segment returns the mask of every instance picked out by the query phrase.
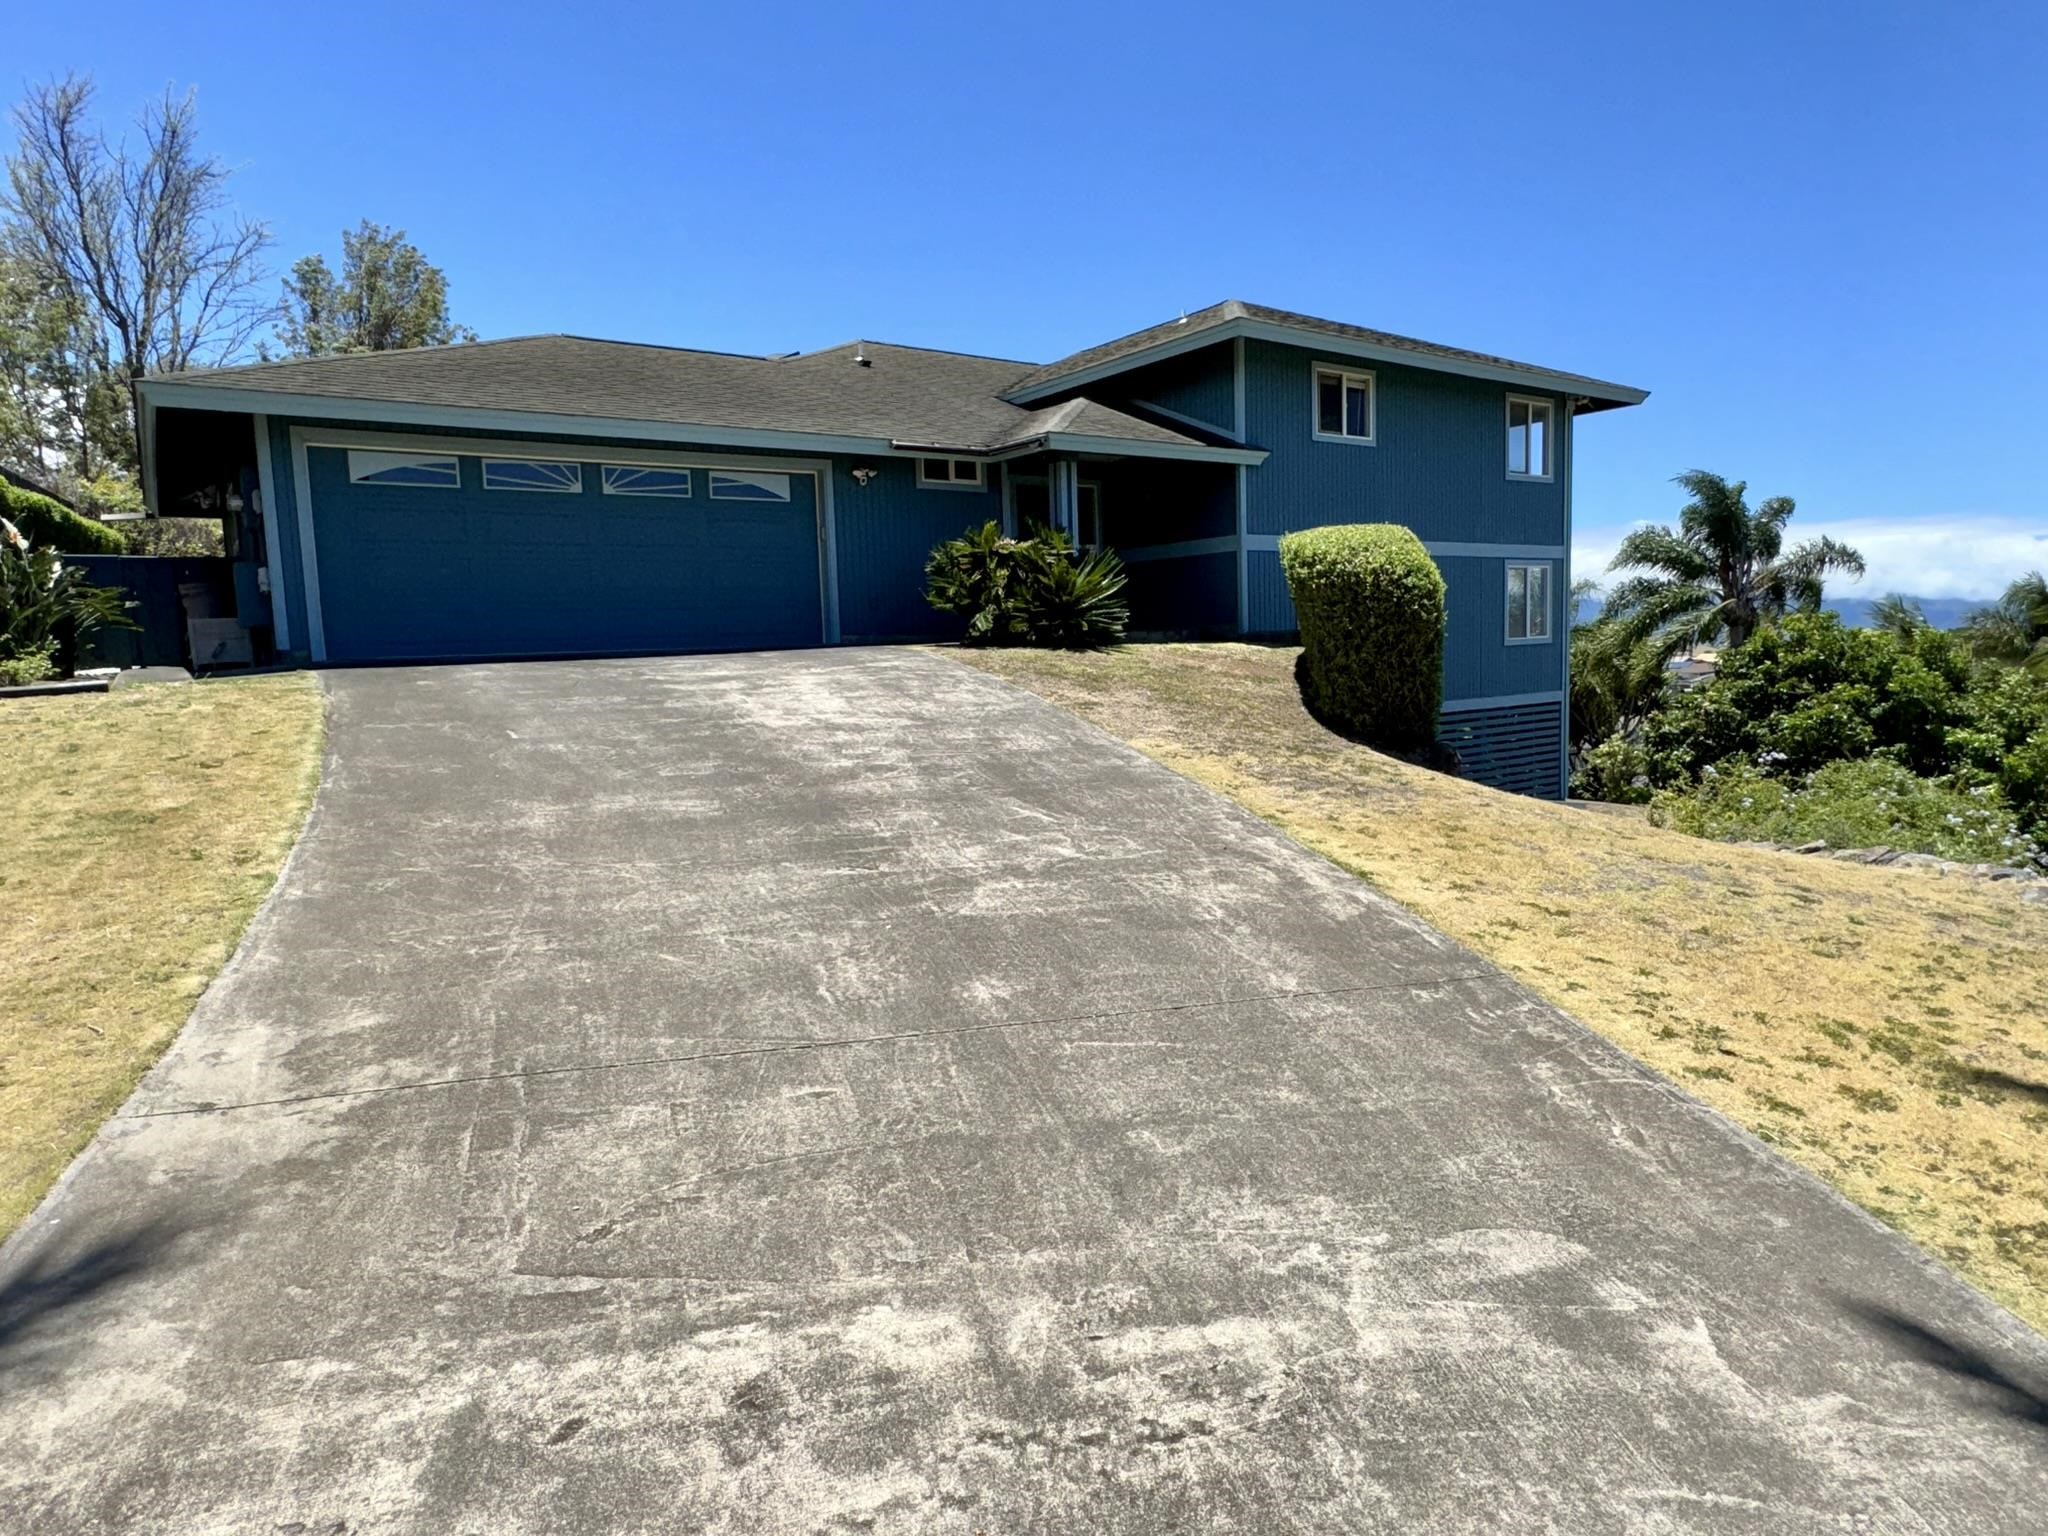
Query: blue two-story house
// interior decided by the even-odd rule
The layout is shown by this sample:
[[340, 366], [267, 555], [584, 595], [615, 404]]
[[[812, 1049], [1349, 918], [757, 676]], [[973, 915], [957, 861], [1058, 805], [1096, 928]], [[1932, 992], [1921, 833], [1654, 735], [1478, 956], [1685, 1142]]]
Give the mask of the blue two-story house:
[[145, 379], [136, 388], [147, 493], [155, 510], [223, 515], [238, 568], [238, 608], [259, 656], [326, 664], [762, 648], [933, 638], [949, 625], [922, 600], [922, 563], [933, 544], [992, 518], [1014, 531], [1044, 521], [1129, 563], [1134, 629], [1181, 636], [1284, 635], [1296, 626], [1276, 553], [1282, 533], [1333, 522], [1394, 521], [1413, 527], [1443, 568], [1449, 590], [1443, 733], [1477, 779], [1539, 795], [1563, 793], [1572, 444], [1577, 417], [1643, 401], [1643, 390], [1233, 300], [1044, 365], [868, 342], [782, 357], [753, 357], [557, 336], [266, 364]]

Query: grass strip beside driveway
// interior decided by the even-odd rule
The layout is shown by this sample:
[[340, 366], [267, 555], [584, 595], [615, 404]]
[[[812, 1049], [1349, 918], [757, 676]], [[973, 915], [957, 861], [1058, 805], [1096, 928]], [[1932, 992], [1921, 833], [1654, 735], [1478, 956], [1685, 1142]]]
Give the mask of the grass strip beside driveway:
[[1619, 808], [1571, 807], [1510, 796], [1391, 759], [1325, 731], [1300, 706], [1292, 649], [1218, 644], [1137, 646], [1100, 654], [960, 650], [957, 658], [1067, 706], [1162, 763], [1222, 793], [1378, 888], [1898, 1227], [2037, 1327], [2048, 1329], [2048, 909], [2021, 903], [2010, 889], [1722, 845], [1656, 827]]
[[166, 1047], [270, 890], [310, 805], [320, 772], [322, 699], [314, 678], [296, 674], [3, 702], [0, 714], [0, 1025], [0, 1236], [17, 1225]]

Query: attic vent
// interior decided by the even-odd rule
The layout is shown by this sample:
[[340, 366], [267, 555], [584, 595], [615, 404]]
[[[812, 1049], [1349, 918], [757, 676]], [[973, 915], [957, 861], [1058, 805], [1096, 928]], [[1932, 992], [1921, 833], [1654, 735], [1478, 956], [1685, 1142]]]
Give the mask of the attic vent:
[[864, 342], [857, 343], [856, 350], [853, 360], [858, 367], [872, 367], [872, 361], [865, 354]]

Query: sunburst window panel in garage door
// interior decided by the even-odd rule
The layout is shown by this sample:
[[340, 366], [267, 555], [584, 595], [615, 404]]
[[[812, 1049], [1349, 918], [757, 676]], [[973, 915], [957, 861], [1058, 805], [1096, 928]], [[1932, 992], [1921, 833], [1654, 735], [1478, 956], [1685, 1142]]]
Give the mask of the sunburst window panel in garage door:
[[372, 450], [350, 450], [348, 454], [349, 482], [356, 484], [421, 488], [459, 489], [461, 481], [459, 461], [455, 456], [414, 454]]
[[792, 495], [792, 476], [785, 473], [747, 472], [712, 470], [709, 476], [709, 494], [711, 499], [773, 503], [789, 503]]
[[692, 495], [691, 470], [684, 468], [608, 464], [601, 466], [602, 489], [605, 494], [619, 496], [685, 499]]
[[582, 465], [571, 462], [485, 458], [482, 462], [482, 482], [486, 490], [576, 494], [582, 491]]

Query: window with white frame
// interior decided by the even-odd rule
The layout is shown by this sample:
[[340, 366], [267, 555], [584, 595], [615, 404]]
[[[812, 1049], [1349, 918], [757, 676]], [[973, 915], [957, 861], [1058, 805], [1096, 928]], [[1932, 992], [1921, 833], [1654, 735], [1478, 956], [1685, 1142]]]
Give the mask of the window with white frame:
[[608, 464], [601, 466], [601, 489], [605, 495], [686, 499], [692, 495], [691, 472], [685, 468], [675, 468]]
[[956, 458], [919, 458], [917, 470], [917, 484], [922, 488], [951, 488], [977, 490], [984, 488], [984, 471], [982, 463], [976, 460]]
[[1078, 545], [1084, 549], [1096, 549], [1102, 546], [1101, 503], [1101, 489], [1099, 483], [1082, 481], [1077, 484]]
[[1555, 405], [1553, 401], [1512, 395], [1507, 398], [1507, 473], [1512, 478], [1551, 479], [1553, 423]]
[[1509, 644], [1548, 642], [1551, 638], [1551, 565], [1547, 562], [1509, 562], [1506, 567], [1506, 638]]
[[582, 488], [581, 464], [572, 462], [517, 460], [485, 458], [482, 462], [482, 482], [485, 490], [563, 493], [579, 493]]
[[1376, 390], [1374, 373], [1318, 364], [1313, 370], [1315, 438], [1371, 445], [1376, 441]]
[[350, 449], [347, 453], [349, 477], [354, 484], [424, 488], [460, 489], [461, 481], [458, 459], [445, 455]]

